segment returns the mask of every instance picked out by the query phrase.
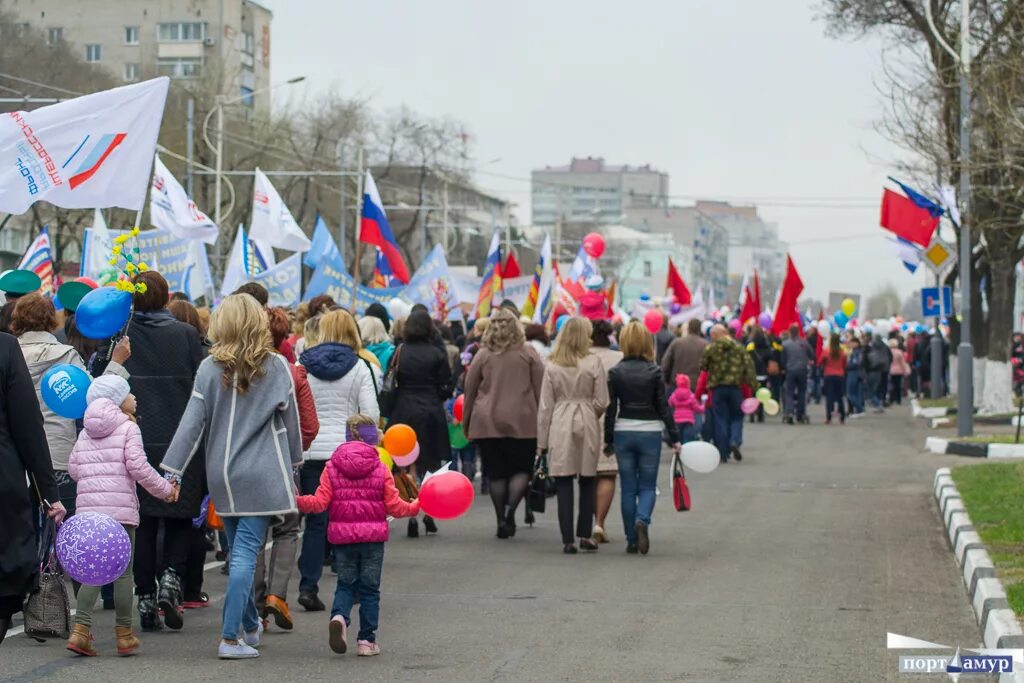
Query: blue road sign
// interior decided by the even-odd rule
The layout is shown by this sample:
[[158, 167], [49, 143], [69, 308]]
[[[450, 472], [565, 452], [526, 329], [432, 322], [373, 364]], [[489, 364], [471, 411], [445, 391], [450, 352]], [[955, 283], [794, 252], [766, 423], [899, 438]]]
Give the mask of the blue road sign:
[[922, 302], [922, 316], [926, 318], [931, 317], [937, 317], [950, 316], [952, 313], [952, 296], [951, 287], [945, 286], [943, 287], [930, 287], [922, 288], [921, 292]]

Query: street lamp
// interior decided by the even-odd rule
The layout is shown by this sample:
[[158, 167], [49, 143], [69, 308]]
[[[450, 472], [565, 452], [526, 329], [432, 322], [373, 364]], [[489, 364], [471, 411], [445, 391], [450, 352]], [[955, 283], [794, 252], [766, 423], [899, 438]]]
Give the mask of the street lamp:
[[[305, 76], [299, 76], [280, 83], [274, 84], [240, 96], [226, 100], [222, 94], [217, 94], [215, 107], [205, 117], [203, 127], [203, 137], [206, 144], [216, 155], [215, 176], [215, 215], [214, 222], [220, 227], [222, 218], [221, 207], [222, 197], [223, 151], [223, 110], [225, 106], [231, 105], [254, 97], [258, 94], [269, 91], [283, 85], [291, 85], [305, 81]], [[213, 146], [208, 135], [208, 128], [210, 120], [215, 112], [217, 116], [217, 143]]]

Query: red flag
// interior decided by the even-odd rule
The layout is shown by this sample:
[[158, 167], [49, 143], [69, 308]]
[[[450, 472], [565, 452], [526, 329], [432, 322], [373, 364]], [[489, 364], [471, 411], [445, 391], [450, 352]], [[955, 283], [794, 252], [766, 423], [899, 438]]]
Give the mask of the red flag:
[[932, 237], [939, 223], [939, 218], [932, 216], [928, 210], [917, 205], [912, 200], [886, 188], [882, 198], [880, 225], [900, 237], [923, 247], [929, 247]]
[[739, 319], [740, 319], [741, 323], [745, 323], [752, 318], [756, 320], [760, 313], [760, 309], [756, 302], [752, 293], [748, 285], [744, 290], [745, 296]]
[[692, 295], [686, 284], [678, 272], [670, 256], [668, 262], [668, 271], [666, 288], [672, 291], [675, 297], [677, 303], [681, 306], [689, 306], [692, 302]]
[[777, 307], [772, 324], [771, 332], [777, 336], [788, 329], [792, 324], [796, 324], [802, 328], [800, 315], [797, 306], [798, 299], [804, 288], [804, 285], [796, 269], [790, 256], [787, 256], [786, 274], [779, 297]]
[[759, 279], [759, 277], [756, 269], [754, 269], [753, 280], [753, 288], [752, 292], [754, 296], [754, 304], [757, 310], [755, 315], [759, 315], [763, 308]]
[[508, 256], [501, 271], [501, 275], [502, 279], [521, 277], [521, 270], [514, 253], [510, 251]]

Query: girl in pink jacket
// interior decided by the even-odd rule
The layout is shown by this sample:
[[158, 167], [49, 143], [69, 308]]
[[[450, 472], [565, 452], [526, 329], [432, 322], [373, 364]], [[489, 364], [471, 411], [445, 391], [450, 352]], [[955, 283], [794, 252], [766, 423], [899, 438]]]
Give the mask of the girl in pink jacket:
[[696, 397], [691, 389], [689, 377], [685, 374], [678, 374], [676, 378], [676, 388], [669, 398], [668, 402], [674, 413], [674, 420], [679, 431], [681, 444], [697, 440], [697, 430], [695, 426], [696, 421], [695, 414], [703, 413], [704, 409], [702, 404]]
[[348, 419], [346, 426], [346, 442], [337, 447], [324, 469], [316, 494], [296, 497], [299, 511], [307, 515], [328, 512], [328, 542], [334, 546], [334, 569], [338, 577], [329, 630], [329, 645], [335, 653], [344, 653], [347, 649], [347, 627], [350, 623], [350, 613], [357, 593], [360, 601], [360, 627], [358, 637], [358, 656], [372, 656], [381, 653], [375, 637], [379, 619], [380, 583], [385, 542], [389, 538], [388, 517], [415, 517], [420, 509], [419, 501], [404, 502], [400, 497], [389, 468], [382, 463], [376, 448], [380, 433], [373, 418], [358, 414]]
[[[95, 512], [107, 515], [123, 525], [134, 547], [134, 532], [139, 523], [139, 505], [135, 484], [143, 486], [151, 495], [174, 503], [178, 490], [149, 464], [144, 449], [140, 430], [135, 421], [136, 401], [126, 380], [116, 375], [105, 375], [93, 380], [87, 393], [87, 408], [84, 418], [84, 428], [69, 456], [68, 473], [77, 483], [76, 513]], [[133, 655], [138, 649], [139, 641], [132, 630], [133, 583], [130, 562], [128, 568], [114, 583], [115, 623], [117, 653], [121, 656]], [[96, 651], [92, 648], [91, 614], [101, 590], [99, 586], [82, 585], [78, 593], [75, 624], [66, 649], [84, 656], [96, 656]]]

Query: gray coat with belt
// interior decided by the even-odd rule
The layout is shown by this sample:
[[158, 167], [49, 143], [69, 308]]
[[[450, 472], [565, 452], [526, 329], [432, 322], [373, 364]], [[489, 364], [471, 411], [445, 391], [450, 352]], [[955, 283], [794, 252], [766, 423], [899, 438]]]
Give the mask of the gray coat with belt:
[[161, 465], [164, 470], [180, 475], [205, 442], [206, 473], [211, 497], [221, 516], [275, 516], [297, 511], [294, 490], [292, 467], [303, 463], [298, 411], [292, 375], [283, 357], [272, 353], [264, 361], [264, 374], [253, 381], [247, 393], [240, 393], [233, 387], [227, 387], [222, 380], [222, 365], [209, 357], [202, 362], [196, 376], [193, 392], [180, 423]]

